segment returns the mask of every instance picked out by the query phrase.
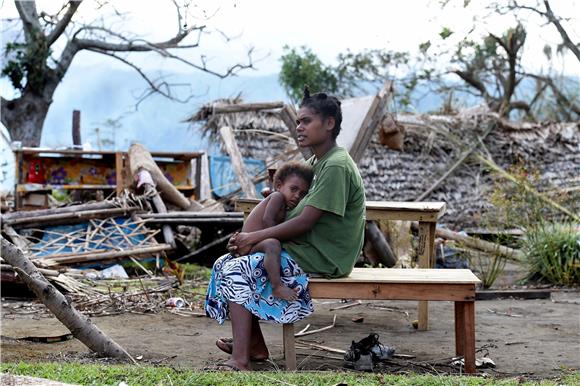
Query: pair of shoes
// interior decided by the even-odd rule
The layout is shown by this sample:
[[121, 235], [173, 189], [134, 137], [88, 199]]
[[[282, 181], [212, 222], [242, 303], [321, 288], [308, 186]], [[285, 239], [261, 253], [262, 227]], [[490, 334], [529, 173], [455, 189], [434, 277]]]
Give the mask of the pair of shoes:
[[373, 333], [358, 342], [352, 341], [351, 348], [344, 354], [345, 367], [352, 368], [361, 371], [373, 371], [373, 362], [379, 362], [391, 359], [395, 351], [393, 347], [386, 346], [379, 342], [379, 335], [374, 333]]

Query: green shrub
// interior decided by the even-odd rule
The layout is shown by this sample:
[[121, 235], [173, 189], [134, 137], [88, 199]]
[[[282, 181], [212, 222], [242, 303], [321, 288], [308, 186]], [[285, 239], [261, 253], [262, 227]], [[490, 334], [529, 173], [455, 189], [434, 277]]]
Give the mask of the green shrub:
[[527, 231], [523, 248], [529, 272], [528, 279], [548, 282], [553, 284], [568, 285], [573, 285], [580, 284], [580, 231], [574, 225], [568, 224], [542, 224], [532, 228]]

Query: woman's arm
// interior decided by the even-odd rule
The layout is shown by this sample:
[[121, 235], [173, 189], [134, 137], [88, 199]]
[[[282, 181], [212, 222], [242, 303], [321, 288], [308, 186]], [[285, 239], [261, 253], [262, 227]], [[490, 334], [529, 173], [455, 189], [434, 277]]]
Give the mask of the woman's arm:
[[272, 227], [257, 231], [248, 233], [242, 233], [232, 236], [228, 245], [230, 252], [235, 253], [236, 251], [258, 243], [266, 239], [273, 238], [283, 241], [289, 240], [295, 237], [303, 234], [312, 229], [318, 220], [322, 216], [323, 211], [317, 208], [307, 205], [304, 208], [301, 214], [291, 220], [284, 222]]

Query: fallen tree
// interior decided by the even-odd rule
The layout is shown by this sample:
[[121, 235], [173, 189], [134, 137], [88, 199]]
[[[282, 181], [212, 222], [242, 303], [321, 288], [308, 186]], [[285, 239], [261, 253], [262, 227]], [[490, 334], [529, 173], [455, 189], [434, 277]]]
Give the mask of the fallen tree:
[[77, 311], [70, 303], [62, 293], [61, 293], [51, 284], [47, 280], [24, 254], [21, 250], [0, 236], [2, 258], [11, 265], [25, 283], [35, 294], [42, 303], [54, 314], [56, 318], [66, 326], [75, 337], [93, 351], [101, 355], [125, 359], [129, 359], [135, 363], [135, 361], [127, 351], [104, 333], [85, 316]]

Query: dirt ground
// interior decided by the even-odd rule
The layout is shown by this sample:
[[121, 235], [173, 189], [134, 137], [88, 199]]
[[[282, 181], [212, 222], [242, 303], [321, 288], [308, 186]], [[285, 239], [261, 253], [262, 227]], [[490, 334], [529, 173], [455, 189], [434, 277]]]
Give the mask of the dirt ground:
[[[580, 292], [553, 292], [552, 300], [511, 300], [477, 301], [476, 306], [476, 328], [477, 348], [483, 348], [478, 357], [487, 353], [498, 367], [487, 371], [501, 375], [521, 374], [534, 377], [547, 377], [560, 375], [563, 370], [580, 369], [580, 307], [577, 303]], [[380, 301], [367, 302], [351, 308], [333, 311], [328, 309], [342, 305], [337, 301], [317, 301], [315, 315], [297, 324], [298, 331], [309, 323], [314, 329], [330, 324], [334, 314], [338, 316], [335, 328], [306, 337], [309, 341], [339, 349], [347, 349], [352, 339], [360, 339], [370, 332], [379, 333], [381, 342], [396, 348], [397, 353], [413, 355], [413, 359], [397, 359], [385, 371], [420, 371], [430, 363], [441, 362], [454, 355], [453, 304], [449, 302], [430, 302], [430, 330], [425, 332], [414, 330], [411, 323], [417, 316], [416, 302]], [[229, 323], [221, 326], [209, 318], [175, 315], [167, 310], [157, 314], [146, 315], [134, 314], [92, 318], [93, 322], [136, 356], [143, 355], [142, 361], [181, 367], [203, 368], [228, 358], [214, 346], [215, 337], [231, 335]], [[74, 340], [50, 344], [13, 341], [5, 337], [17, 338], [34, 335], [57, 335], [69, 332], [54, 318], [35, 319], [29, 315], [3, 315], [1, 353], [3, 362], [18, 361], [78, 360], [92, 362], [97, 361], [80, 342]], [[340, 369], [342, 365], [341, 355], [308, 349], [298, 349], [298, 359], [301, 369]], [[261, 369], [283, 368], [281, 326], [263, 323], [263, 327], [274, 361], [254, 366]], [[441, 371], [454, 372], [451, 368], [434, 366]], [[353, 323], [352, 318], [363, 317], [363, 323]]]

